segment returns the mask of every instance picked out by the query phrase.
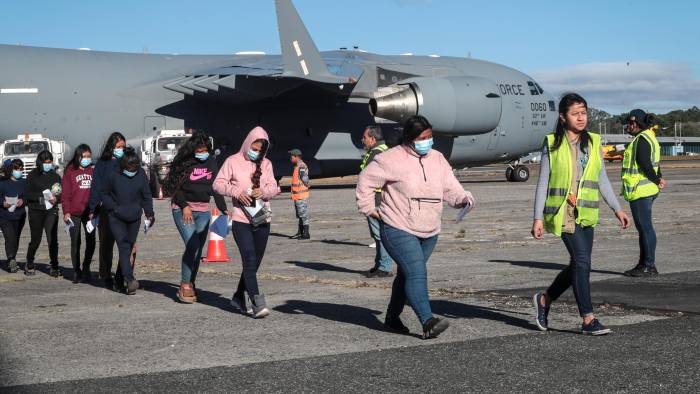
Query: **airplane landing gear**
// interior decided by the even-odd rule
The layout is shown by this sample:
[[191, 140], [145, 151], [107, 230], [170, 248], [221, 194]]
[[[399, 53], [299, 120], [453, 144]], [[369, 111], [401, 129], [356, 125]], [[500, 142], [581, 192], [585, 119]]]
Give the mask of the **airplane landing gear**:
[[526, 182], [529, 178], [529, 167], [522, 165], [519, 164], [515, 165], [511, 165], [507, 168], [505, 173], [506, 179], [510, 182]]

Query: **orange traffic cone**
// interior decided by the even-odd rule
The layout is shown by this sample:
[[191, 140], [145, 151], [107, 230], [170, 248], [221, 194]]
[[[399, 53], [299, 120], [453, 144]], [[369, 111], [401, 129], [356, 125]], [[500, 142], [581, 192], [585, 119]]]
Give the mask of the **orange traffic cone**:
[[204, 263], [225, 263], [231, 261], [227, 255], [224, 238], [226, 234], [225, 233], [221, 234], [219, 229], [215, 228], [214, 223], [220, 214], [217, 208], [212, 208], [212, 216], [210, 224], [209, 238], [207, 254], [207, 257], [202, 259]]
[[158, 189], [158, 195], [157, 199], [159, 200], [163, 200], [165, 199], [163, 191], [163, 187], [161, 186], [159, 186]]

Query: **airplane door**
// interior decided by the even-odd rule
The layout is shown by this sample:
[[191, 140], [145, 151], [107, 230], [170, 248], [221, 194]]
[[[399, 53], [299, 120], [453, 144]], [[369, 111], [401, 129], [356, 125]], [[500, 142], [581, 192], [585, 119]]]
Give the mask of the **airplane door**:
[[164, 116], [145, 116], [144, 119], [144, 137], [153, 135], [158, 131], [166, 129], [166, 120]]
[[490, 133], [487, 148], [487, 150], [492, 150], [496, 148], [498, 144], [499, 137], [501, 133], [502, 129], [500, 125]]

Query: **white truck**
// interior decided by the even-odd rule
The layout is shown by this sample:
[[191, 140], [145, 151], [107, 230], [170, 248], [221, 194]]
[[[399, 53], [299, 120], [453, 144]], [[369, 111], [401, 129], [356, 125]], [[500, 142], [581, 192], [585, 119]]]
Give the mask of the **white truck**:
[[141, 150], [141, 160], [150, 182], [152, 193], [155, 198], [162, 198], [166, 197], [161, 185], [163, 179], [165, 178], [169, 171], [171, 163], [177, 153], [178, 148], [192, 136], [184, 130], [161, 130], [156, 135], [142, 139]]
[[64, 141], [54, 140], [42, 136], [42, 134], [32, 134], [26, 133], [18, 135], [16, 139], [6, 140], [0, 144], [0, 162], [10, 159], [21, 159], [24, 164], [24, 169], [25, 175], [36, 167], [36, 161], [38, 154], [42, 151], [47, 150], [51, 152], [54, 158], [54, 164], [58, 167], [59, 171], [64, 168], [68, 147]]

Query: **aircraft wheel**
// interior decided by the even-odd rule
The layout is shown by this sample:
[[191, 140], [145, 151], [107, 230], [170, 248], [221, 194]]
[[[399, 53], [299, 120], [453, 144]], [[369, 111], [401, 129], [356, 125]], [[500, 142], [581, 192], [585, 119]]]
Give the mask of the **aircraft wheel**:
[[506, 180], [510, 182], [513, 182], [513, 167], [510, 167], [510, 166], [506, 169], [505, 174]]
[[512, 178], [514, 182], [526, 182], [529, 178], [529, 168], [525, 166], [521, 165], [517, 165], [513, 170], [512, 174]]

